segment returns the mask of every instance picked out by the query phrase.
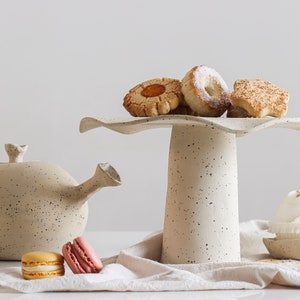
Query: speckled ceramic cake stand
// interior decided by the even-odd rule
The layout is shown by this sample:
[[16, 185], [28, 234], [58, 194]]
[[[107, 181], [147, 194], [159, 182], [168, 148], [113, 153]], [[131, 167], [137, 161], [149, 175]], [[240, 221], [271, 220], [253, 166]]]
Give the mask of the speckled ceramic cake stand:
[[273, 127], [291, 128], [300, 130], [300, 119], [276, 119], [272, 118], [252, 119], [206, 118], [176, 115], [146, 118], [108, 119], [104, 118], [98, 119], [88, 117], [81, 120], [80, 131], [84, 132], [97, 127], [105, 127], [124, 134], [130, 134], [153, 128], [172, 127], [169, 155], [168, 178], [168, 184], [163, 235], [162, 256], [160, 260], [164, 263], [172, 263], [177, 264], [186, 263], [225, 262], [240, 261], [239, 219], [238, 212], [238, 193], [236, 143], [236, 137], [266, 128]]

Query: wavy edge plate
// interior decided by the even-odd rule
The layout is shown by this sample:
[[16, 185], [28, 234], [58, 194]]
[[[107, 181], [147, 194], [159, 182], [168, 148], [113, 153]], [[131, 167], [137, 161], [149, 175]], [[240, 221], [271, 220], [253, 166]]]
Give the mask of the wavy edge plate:
[[83, 133], [99, 127], [104, 127], [123, 134], [131, 134], [150, 129], [171, 127], [175, 125], [188, 125], [219, 128], [221, 130], [241, 136], [267, 128], [286, 128], [300, 130], [300, 118], [274, 118], [270, 117], [264, 118], [226, 118], [222, 117], [218, 118], [213, 118], [199, 117], [184, 115], [163, 115], [165, 116], [149, 117], [102, 117], [98, 118], [90, 117], [85, 117], [81, 119], [80, 124], [79, 131]]

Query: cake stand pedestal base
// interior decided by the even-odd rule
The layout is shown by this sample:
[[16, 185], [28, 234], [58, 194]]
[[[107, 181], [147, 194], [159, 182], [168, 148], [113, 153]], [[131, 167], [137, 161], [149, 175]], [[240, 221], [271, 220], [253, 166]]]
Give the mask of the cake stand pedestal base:
[[169, 153], [168, 184], [163, 235], [163, 242], [161, 262], [174, 264], [216, 262], [225, 262], [240, 261], [240, 250], [238, 204], [237, 164], [236, 151], [236, 135], [210, 126], [204, 127], [189, 125], [173, 125], [172, 130]]

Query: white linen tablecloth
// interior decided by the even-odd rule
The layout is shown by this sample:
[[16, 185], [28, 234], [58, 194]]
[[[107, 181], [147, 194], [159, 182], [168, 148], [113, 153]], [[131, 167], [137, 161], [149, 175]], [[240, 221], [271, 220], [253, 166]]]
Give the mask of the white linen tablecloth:
[[269, 256], [262, 241], [262, 237], [268, 237], [267, 226], [267, 221], [253, 220], [240, 224], [241, 248], [242, 261], [234, 263], [213, 263], [172, 265], [158, 263], [161, 251], [162, 237], [162, 232], [155, 233], [139, 243], [121, 251], [118, 256], [103, 259], [105, 267], [99, 274], [83, 274], [75, 275], [67, 267], [65, 276], [36, 280], [24, 280], [21, 273], [21, 267], [7, 267], [0, 270], [0, 286], [19, 292], [30, 293], [50, 291], [172, 291], [234, 289], [261, 289], [267, 287], [270, 283], [275, 284], [296, 287], [300, 287], [300, 262], [293, 260], [268, 260]]

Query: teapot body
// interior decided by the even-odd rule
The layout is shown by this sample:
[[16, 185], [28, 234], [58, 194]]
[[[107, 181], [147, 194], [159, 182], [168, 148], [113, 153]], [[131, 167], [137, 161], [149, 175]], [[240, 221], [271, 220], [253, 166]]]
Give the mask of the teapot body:
[[103, 187], [121, 185], [121, 180], [117, 171], [109, 163], [101, 163], [97, 165], [94, 175], [84, 182], [80, 184], [63, 169], [57, 165], [49, 163], [36, 161], [32, 162], [23, 162], [23, 157], [28, 145], [6, 144], [5, 148], [9, 158], [9, 163], [0, 163], [0, 260], [20, 260], [24, 253], [34, 251], [49, 251], [60, 252], [64, 243], [83, 234], [88, 218], [88, 201], [89, 197]]
[[61, 252], [62, 245], [67, 241], [82, 234], [85, 228], [88, 216], [88, 203], [85, 201], [74, 201], [68, 191], [79, 185], [67, 172], [58, 166], [52, 164], [41, 162], [24, 162], [20, 163], [0, 163], [0, 260], [19, 260], [24, 253], [32, 251], [50, 251]]

